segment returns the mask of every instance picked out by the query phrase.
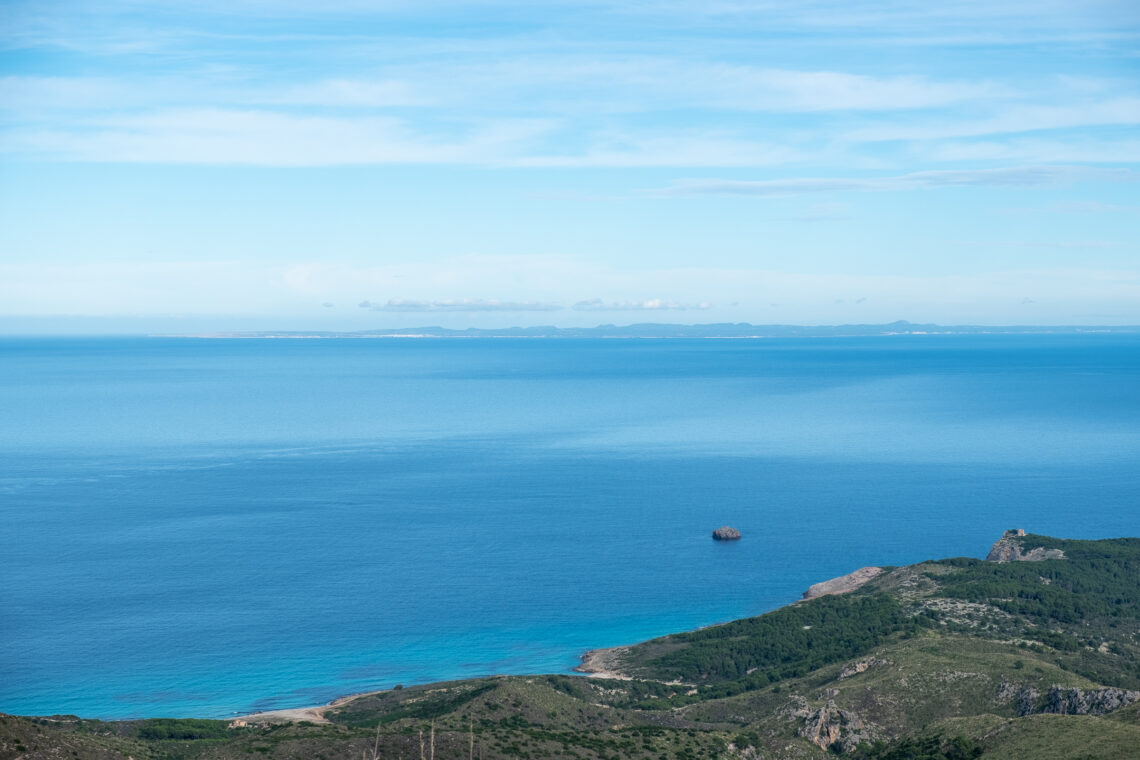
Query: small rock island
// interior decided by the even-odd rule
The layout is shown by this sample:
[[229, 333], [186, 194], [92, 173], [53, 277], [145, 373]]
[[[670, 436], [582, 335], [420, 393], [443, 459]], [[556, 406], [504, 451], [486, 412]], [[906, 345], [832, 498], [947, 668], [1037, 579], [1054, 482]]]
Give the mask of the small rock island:
[[719, 541], [724, 541], [739, 540], [741, 537], [741, 533], [736, 529], [726, 525], [714, 530], [712, 534], [713, 539]]

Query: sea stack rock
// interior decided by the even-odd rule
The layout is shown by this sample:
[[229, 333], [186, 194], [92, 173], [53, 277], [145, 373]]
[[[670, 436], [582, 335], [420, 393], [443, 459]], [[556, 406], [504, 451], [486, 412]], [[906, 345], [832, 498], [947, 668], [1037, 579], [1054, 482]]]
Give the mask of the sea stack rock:
[[741, 537], [741, 533], [736, 529], [729, 526], [723, 526], [713, 531], [712, 536], [714, 540], [721, 541], [739, 540]]

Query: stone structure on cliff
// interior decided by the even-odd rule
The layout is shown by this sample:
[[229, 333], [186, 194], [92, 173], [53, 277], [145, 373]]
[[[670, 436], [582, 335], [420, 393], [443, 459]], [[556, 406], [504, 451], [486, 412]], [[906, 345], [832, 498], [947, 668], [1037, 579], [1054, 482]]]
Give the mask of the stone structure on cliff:
[[1064, 551], [1058, 549], [1046, 549], [1042, 547], [1036, 547], [1026, 551], [1024, 547], [1026, 532], [1022, 529], [1006, 530], [1000, 539], [993, 545], [985, 560], [995, 562], [1026, 561], [1040, 561], [1050, 559], [1065, 559]]
[[736, 529], [726, 525], [714, 530], [712, 534], [713, 539], [721, 541], [737, 540], [741, 538], [741, 533]]

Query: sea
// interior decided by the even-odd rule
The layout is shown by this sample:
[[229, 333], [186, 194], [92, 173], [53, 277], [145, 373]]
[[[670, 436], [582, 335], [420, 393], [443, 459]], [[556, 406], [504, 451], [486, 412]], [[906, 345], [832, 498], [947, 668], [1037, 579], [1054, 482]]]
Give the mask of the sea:
[[[1140, 334], [914, 335], [823, 339], [389, 339], [7, 338], [0, 340], [0, 712], [30, 715], [225, 717], [256, 711], [319, 704], [350, 693], [490, 674], [569, 673], [583, 652], [761, 613], [796, 600], [808, 585], [868, 565], [898, 565], [951, 556], [981, 557], [1007, 527], [1076, 539], [1140, 535]], [[723, 524], [738, 528], [741, 541], [715, 542], [710, 532]]]

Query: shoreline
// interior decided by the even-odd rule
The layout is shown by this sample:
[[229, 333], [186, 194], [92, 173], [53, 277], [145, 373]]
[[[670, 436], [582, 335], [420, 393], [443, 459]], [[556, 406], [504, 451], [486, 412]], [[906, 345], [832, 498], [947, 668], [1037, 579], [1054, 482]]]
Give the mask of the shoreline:
[[[392, 691], [392, 689], [378, 689], [344, 695], [324, 704], [287, 708], [236, 715], [227, 719], [231, 727], [272, 723], [309, 722], [320, 724], [328, 724], [332, 723], [324, 716], [327, 711], [349, 704], [357, 699]], [[630, 645], [611, 647], [588, 650], [580, 655], [581, 662], [569, 671], [591, 678], [623, 680], [633, 680], [633, 677], [620, 672], [618, 659], [620, 655], [629, 649]]]
[[[385, 692], [391, 689], [380, 689], [338, 697], [325, 705], [292, 708], [254, 713], [234, 717], [231, 721], [231, 726], [248, 725], [252, 723], [297, 722], [307, 721], [326, 724], [331, 723], [324, 716], [328, 710], [348, 704], [356, 699]], [[579, 656], [581, 662], [570, 670], [590, 678], [621, 680], [635, 680], [621, 670], [623, 656], [635, 644], [600, 648], [588, 650]], [[818, 596], [850, 593], [880, 575], [885, 568], [878, 566], [868, 566], [844, 575], [814, 584], [798, 599], [780, 607], [796, 604]], [[701, 630], [720, 623], [705, 625], [692, 630]]]
[[327, 711], [347, 704], [357, 699], [389, 691], [391, 689], [381, 689], [364, 692], [355, 693], [338, 697], [325, 704], [316, 706], [306, 706], [259, 712], [235, 716], [230, 721], [231, 727], [260, 723], [289, 722], [301, 722], [305, 721], [324, 724], [331, 723], [323, 716]]
[[[230, 726], [280, 722], [310, 722], [324, 724], [331, 723], [324, 715], [329, 710], [342, 706], [360, 698], [385, 692], [391, 689], [380, 689], [371, 691], [351, 694], [339, 697], [324, 705], [299, 707], [253, 713], [233, 717], [230, 722]], [[620, 680], [635, 680], [621, 670], [623, 656], [635, 644], [600, 648], [588, 650], [579, 656], [582, 662], [569, 670], [589, 678]], [[870, 566], [861, 568], [851, 573], [814, 584], [798, 599], [781, 606], [794, 605], [818, 596], [849, 593], [877, 577], [884, 571], [882, 566]], [[723, 623], [713, 623], [692, 630], [700, 630]]]
[[[232, 727], [278, 723], [292, 723], [309, 722], [317, 724], [332, 724], [325, 716], [328, 711], [343, 706], [361, 698], [393, 691], [389, 688], [346, 694], [321, 705], [309, 705], [248, 713], [206, 719], [225, 721]], [[588, 678], [630, 681], [635, 678], [622, 671], [622, 656], [641, 641], [633, 644], [591, 649], [579, 655], [580, 663], [562, 673], [576, 673]], [[852, 591], [877, 577], [885, 569], [879, 565], [861, 568], [851, 573], [812, 585], [801, 598], [773, 608], [773, 610], [797, 604], [819, 595], [842, 594]], [[690, 629], [696, 631], [733, 621], [722, 621]], [[503, 675], [542, 675], [544, 674], [501, 674]], [[689, 685], [679, 682], [667, 682], [676, 685]], [[428, 682], [425, 686], [440, 682]], [[107, 719], [112, 721], [130, 719]]]
[[622, 655], [629, 650], [630, 646], [626, 645], [588, 650], [580, 656], [581, 662], [571, 670], [583, 674], [588, 677], [605, 679], [632, 680], [632, 676], [627, 675], [620, 670], [620, 660]]

